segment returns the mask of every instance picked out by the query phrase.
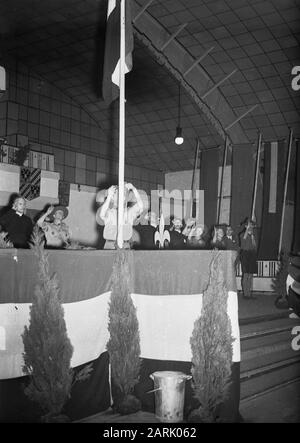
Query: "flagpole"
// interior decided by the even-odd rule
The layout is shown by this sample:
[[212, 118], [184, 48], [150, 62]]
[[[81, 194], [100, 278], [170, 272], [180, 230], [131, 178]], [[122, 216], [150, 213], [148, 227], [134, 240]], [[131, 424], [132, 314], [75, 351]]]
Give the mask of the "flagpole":
[[278, 259], [279, 261], [281, 251], [282, 243], [283, 232], [284, 220], [285, 213], [286, 199], [287, 190], [289, 174], [290, 164], [291, 152], [293, 137], [293, 130], [290, 128], [289, 138], [288, 153], [286, 171], [284, 189], [283, 203], [281, 219], [280, 234], [278, 252]]
[[259, 132], [257, 146], [256, 166], [255, 178], [254, 187], [252, 204], [251, 213], [251, 219], [254, 220], [255, 220], [255, 210], [257, 193], [258, 175], [260, 162], [260, 158], [261, 146], [262, 136], [261, 132]]
[[224, 176], [227, 159], [228, 140], [228, 136], [226, 135], [225, 143], [224, 148], [223, 160], [223, 164], [221, 176], [220, 187], [220, 194], [218, 208], [217, 220], [217, 224], [221, 223], [220, 222], [221, 208], [223, 196], [223, 188]]
[[195, 197], [195, 176], [198, 162], [199, 152], [199, 139], [197, 139], [196, 154], [195, 152], [194, 166], [192, 180], [192, 184], [191, 189], [192, 193], [191, 197], [190, 214], [190, 218], [192, 218], [193, 214], [193, 208]]
[[125, 0], [121, 0], [120, 5], [120, 85], [119, 108], [119, 157], [118, 180], [118, 222], [117, 243], [119, 248], [123, 248], [123, 231], [124, 209], [124, 174], [125, 152]]

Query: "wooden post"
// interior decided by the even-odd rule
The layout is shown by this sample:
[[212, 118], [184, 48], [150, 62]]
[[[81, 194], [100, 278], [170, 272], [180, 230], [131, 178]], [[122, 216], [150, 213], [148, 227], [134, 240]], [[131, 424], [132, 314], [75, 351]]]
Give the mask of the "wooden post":
[[170, 37], [162, 46], [160, 49], [162, 51], [167, 47], [184, 28], [185, 27], [187, 26], [187, 23], [183, 23]]
[[133, 20], [133, 23], [135, 23], [137, 19], [141, 16], [150, 5], [153, 1], [154, 0], [149, 0], [145, 6], [141, 9]]
[[286, 169], [285, 178], [284, 190], [283, 203], [281, 219], [280, 234], [278, 252], [278, 259], [279, 261], [282, 245], [283, 230], [284, 222], [285, 210], [286, 202], [286, 198], [288, 183], [289, 174], [290, 166], [291, 153], [293, 138], [293, 131], [290, 127], [289, 137], [288, 152]]
[[183, 75], [184, 77], [202, 60], [215, 48], [212, 46], [202, 55], [197, 59], [195, 61], [184, 73]]
[[225, 128], [225, 132], [226, 131], [230, 129], [243, 118], [255, 109], [258, 105], [259, 104], [257, 104], [253, 106], [239, 117], [235, 120], [229, 125]]
[[222, 84], [229, 78], [238, 70], [236, 69], [222, 79], [206, 92], [201, 98], [203, 100], [205, 98], [216, 89]]

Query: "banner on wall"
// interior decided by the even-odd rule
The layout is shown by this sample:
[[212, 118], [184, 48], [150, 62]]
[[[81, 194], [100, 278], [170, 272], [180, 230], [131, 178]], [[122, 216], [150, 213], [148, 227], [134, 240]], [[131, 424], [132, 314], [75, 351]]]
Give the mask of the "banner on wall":
[[65, 181], [59, 180], [58, 193], [59, 200], [59, 204], [63, 206], [69, 206], [70, 194], [70, 183], [69, 183]]
[[32, 200], [40, 196], [41, 180], [41, 170], [33, 168], [21, 167], [20, 172], [20, 181], [19, 192], [21, 196], [28, 200]]
[[209, 228], [216, 224], [217, 220], [217, 213], [218, 191], [218, 175], [220, 159], [220, 149], [213, 149], [202, 152], [200, 169], [201, 167], [200, 178], [200, 189], [204, 191], [204, 221], [205, 225]]
[[285, 166], [285, 148], [284, 141], [279, 142], [264, 143], [264, 169], [263, 192], [263, 209], [260, 242], [258, 255], [259, 259], [276, 260], [278, 256], [279, 241], [283, 199]]

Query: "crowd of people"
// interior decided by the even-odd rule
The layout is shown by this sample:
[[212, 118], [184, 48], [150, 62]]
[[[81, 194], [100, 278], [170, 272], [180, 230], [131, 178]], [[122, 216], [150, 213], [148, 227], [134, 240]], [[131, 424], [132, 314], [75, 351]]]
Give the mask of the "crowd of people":
[[[136, 188], [130, 183], [126, 183], [124, 190], [123, 232], [123, 248], [128, 249], [141, 249], [145, 250], [164, 249], [201, 249], [236, 250], [242, 267], [242, 285], [244, 297], [248, 299], [252, 297], [252, 288], [253, 276], [257, 271], [257, 241], [254, 231], [255, 225], [252, 220], [247, 220], [241, 233], [237, 236], [230, 225], [215, 225], [209, 231], [205, 226], [194, 219], [189, 219], [185, 222], [177, 217], [173, 217], [169, 225], [165, 226], [162, 218], [152, 211], [145, 211], [142, 200]], [[35, 224], [26, 214], [26, 200], [20, 196], [16, 196], [11, 207], [0, 219], [0, 231], [15, 248], [29, 248], [33, 229], [35, 225], [44, 233], [46, 247], [60, 249], [68, 248], [71, 243], [71, 232], [64, 220], [68, 215], [68, 209], [60, 205], [48, 207], [46, 211], [42, 213]], [[104, 224], [103, 237], [105, 241], [104, 249], [117, 249], [118, 186], [111, 186], [107, 191], [100, 207], [96, 215], [96, 222]]]

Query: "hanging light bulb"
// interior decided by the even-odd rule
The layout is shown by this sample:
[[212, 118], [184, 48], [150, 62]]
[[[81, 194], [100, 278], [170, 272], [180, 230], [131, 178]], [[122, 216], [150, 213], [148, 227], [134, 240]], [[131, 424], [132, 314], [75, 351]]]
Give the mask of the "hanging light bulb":
[[174, 140], [177, 145], [181, 145], [184, 141], [184, 139], [182, 135], [182, 128], [178, 126], [177, 125], [176, 132], [175, 140]]
[[176, 135], [174, 140], [175, 142], [175, 144], [179, 145], [183, 144], [184, 140], [183, 136], [182, 135], [182, 129], [180, 123], [180, 117], [181, 105], [180, 100], [181, 96], [180, 92], [181, 92], [180, 88], [180, 84], [179, 82], [179, 86], [178, 103], [178, 125], [176, 128]]

